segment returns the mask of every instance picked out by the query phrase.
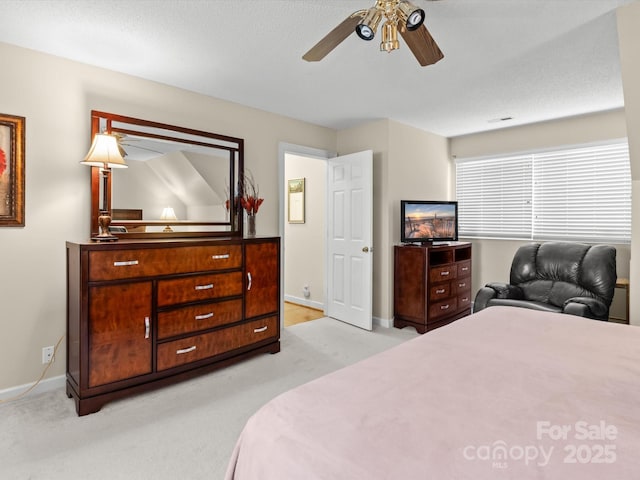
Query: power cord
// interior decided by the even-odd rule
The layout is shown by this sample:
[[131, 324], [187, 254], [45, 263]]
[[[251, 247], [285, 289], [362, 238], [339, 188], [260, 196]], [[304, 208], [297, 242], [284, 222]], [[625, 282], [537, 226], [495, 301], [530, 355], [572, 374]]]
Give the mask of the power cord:
[[65, 336], [64, 333], [55, 345], [53, 353], [51, 360], [45, 367], [42, 372], [41, 376], [37, 379], [35, 383], [26, 390], [19, 394], [5, 399], [0, 399], [0, 404], [5, 403], [16, 400], [26, 395], [32, 391], [44, 378], [48, 370], [55, 361], [56, 354], [61, 343]]

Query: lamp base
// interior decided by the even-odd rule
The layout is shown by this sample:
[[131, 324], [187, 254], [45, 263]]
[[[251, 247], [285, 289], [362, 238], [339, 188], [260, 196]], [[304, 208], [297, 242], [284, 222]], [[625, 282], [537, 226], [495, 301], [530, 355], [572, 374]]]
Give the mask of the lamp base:
[[105, 236], [97, 235], [99, 236], [91, 237], [92, 242], [93, 241], [103, 242], [108, 241], [118, 241], [118, 237], [111, 235], [103, 235]]
[[118, 237], [111, 234], [109, 228], [112, 219], [108, 211], [102, 210], [98, 218], [99, 230], [100, 233], [96, 236], [92, 237], [91, 240], [96, 241], [117, 241]]

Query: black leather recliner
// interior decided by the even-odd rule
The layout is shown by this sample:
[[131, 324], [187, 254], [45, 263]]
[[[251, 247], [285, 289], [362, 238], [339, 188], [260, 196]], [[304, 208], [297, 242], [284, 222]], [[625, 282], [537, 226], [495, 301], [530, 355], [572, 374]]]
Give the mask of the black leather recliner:
[[548, 242], [543, 244], [535, 243], [520, 247], [514, 256], [510, 273], [510, 284], [498, 283], [491, 283], [480, 289], [476, 295], [473, 307], [474, 312], [496, 305], [516, 306], [538, 310], [571, 314], [589, 318], [607, 321], [617, 279], [616, 268], [616, 251], [614, 247], [603, 245], [594, 246], [577, 243]]

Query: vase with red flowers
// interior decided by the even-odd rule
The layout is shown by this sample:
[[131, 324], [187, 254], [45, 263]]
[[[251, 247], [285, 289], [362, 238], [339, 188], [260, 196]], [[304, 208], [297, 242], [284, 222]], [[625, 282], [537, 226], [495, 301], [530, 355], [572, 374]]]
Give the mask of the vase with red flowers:
[[242, 194], [240, 200], [240, 204], [247, 214], [247, 236], [256, 236], [256, 228], [255, 221], [256, 215], [264, 199], [259, 196], [259, 188], [253, 177], [252, 173], [247, 169], [242, 182]]

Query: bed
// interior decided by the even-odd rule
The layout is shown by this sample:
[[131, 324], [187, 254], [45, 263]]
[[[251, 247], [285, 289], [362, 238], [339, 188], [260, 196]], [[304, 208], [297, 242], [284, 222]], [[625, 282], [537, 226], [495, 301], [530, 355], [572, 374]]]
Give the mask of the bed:
[[565, 314], [539, 312], [515, 307], [491, 307], [280, 395], [264, 406], [250, 418], [237, 441], [226, 475], [226, 480], [433, 479], [640, 479], [640, 327], [596, 321]]

